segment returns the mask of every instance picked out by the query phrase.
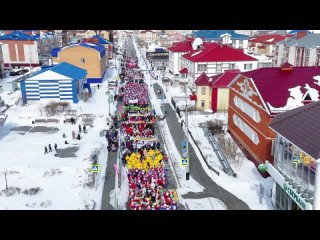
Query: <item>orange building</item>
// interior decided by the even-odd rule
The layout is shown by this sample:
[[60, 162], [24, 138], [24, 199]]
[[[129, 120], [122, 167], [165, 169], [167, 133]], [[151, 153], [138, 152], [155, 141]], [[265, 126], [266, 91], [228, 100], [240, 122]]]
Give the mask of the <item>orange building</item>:
[[320, 68], [312, 67], [298, 67], [294, 68], [286, 66], [278, 68], [263, 68], [247, 72], [243, 72], [233, 79], [229, 85], [228, 127], [230, 132], [240, 145], [249, 155], [250, 160], [257, 164], [263, 163], [267, 160], [272, 163], [273, 162], [272, 149], [272, 143], [275, 138], [275, 133], [269, 128], [269, 124], [276, 114], [304, 105], [305, 103], [319, 100], [320, 84], [320, 78], [315, 77], [320, 75]]

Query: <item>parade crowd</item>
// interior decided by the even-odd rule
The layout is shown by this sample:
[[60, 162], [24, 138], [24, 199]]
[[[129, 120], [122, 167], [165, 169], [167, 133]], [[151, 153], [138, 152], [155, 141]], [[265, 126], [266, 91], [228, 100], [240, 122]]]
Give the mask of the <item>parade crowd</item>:
[[128, 171], [127, 175], [129, 184], [128, 205], [131, 210], [174, 210], [178, 209], [178, 200], [175, 190], [167, 190], [167, 167], [168, 157], [162, 148], [159, 140], [155, 133], [155, 126], [156, 120], [155, 115], [155, 111], [151, 109], [148, 93], [148, 88], [144, 80], [144, 76], [139, 69], [138, 64], [138, 59], [135, 57], [126, 57], [122, 64], [122, 69], [121, 78], [125, 81], [125, 85], [121, 88], [123, 96], [124, 106], [120, 114], [121, 126], [121, 147], [123, 152], [122, 161], [127, 167]]

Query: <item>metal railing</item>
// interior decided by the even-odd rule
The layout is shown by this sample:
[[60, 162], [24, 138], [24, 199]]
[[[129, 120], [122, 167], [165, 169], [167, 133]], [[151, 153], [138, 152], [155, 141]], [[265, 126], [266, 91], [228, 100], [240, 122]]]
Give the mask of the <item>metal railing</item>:
[[214, 135], [211, 134], [208, 128], [206, 123], [202, 124], [201, 122], [200, 127], [204, 128], [204, 132], [213, 148], [214, 152], [215, 152], [218, 159], [222, 166], [224, 172], [231, 176], [236, 177], [236, 173], [234, 171], [231, 167], [224, 153]]

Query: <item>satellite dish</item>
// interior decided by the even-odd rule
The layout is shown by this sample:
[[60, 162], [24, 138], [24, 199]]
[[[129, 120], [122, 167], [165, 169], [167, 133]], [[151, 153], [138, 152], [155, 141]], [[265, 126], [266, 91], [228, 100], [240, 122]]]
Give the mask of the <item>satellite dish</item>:
[[195, 50], [199, 48], [197, 47], [203, 44], [203, 40], [201, 38], [197, 38], [192, 42], [192, 46], [193, 50]]

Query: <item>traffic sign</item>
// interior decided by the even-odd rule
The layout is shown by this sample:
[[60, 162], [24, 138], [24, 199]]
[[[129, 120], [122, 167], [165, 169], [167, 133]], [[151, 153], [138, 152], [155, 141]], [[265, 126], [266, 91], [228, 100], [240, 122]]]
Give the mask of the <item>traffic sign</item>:
[[182, 140], [181, 143], [181, 147], [184, 148], [186, 147], [186, 140]]
[[93, 172], [100, 172], [100, 164], [92, 164], [91, 167], [90, 171]]
[[180, 166], [186, 167], [189, 166], [189, 159], [185, 158], [182, 158], [180, 161]]

